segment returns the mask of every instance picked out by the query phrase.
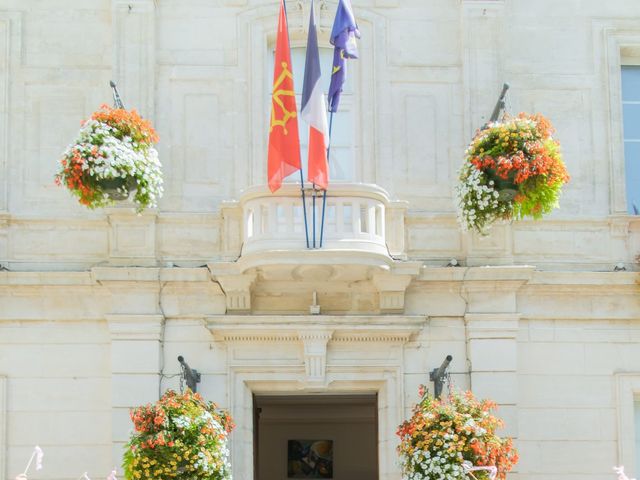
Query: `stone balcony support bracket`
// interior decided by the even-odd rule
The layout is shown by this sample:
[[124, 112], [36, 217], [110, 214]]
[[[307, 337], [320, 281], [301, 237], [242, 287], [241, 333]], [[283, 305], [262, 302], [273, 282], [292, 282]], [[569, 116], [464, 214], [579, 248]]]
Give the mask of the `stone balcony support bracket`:
[[391, 271], [373, 275], [372, 280], [379, 293], [379, 308], [382, 313], [400, 313], [404, 312], [405, 294], [406, 290], [411, 282], [419, 273], [422, 266], [421, 262], [404, 262], [396, 265]]
[[217, 265], [213, 271], [211, 265], [209, 270], [212, 270], [212, 278], [219, 283], [225, 295], [226, 301], [226, 307], [227, 313], [236, 313], [247, 312], [251, 310], [251, 289], [257, 277], [256, 273], [239, 273], [223, 272], [217, 273]]

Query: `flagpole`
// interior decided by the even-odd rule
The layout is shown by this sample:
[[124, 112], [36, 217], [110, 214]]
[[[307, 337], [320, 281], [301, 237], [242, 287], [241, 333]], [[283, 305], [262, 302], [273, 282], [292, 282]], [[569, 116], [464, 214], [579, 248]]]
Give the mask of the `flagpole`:
[[312, 204], [312, 220], [313, 242], [313, 248], [316, 248], [316, 199], [317, 195], [316, 191], [315, 184], [311, 184], [313, 185]]
[[305, 227], [306, 247], [308, 248], [310, 247], [309, 242], [308, 223], [307, 219], [306, 202], [304, 188], [304, 182], [303, 177], [302, 168], [299, 170], [301, 179], [301, 194], [303, 209], [304, 223]]
[[[299, 170], [301, 182], [301, 195], [303, 210], [304, 223], [305, 229], [306, 247], [309, 248], [309, 239], [308, 224], [306, 206], [306, 201], [304, 189], [304, 181], [302, 169], [302, 165]], [[287, 23], [287, 38], [289, 41], [288, 30], [288, 14], [287, 12], [286, 1], [282, 0], [285, 16]], [[289, 42], [289, 52], [290, 50], [290, 40]], [[297, 116], [296, 121], [297, 123]]]
[[[326, 199], [326, 195], [327, 193], [326, 188], [323, 192], [322, 213], [320, 231], [319, 248], [322, 248], [323, 242], [323, 237], [325, 217]], [[332, 109], [330, 113], [329, 126], [329, 144], [327, 148], [327, 166], [329, 165], [329, 161], [332, 139], [332, 129], [333, 115], [334, 113]]]

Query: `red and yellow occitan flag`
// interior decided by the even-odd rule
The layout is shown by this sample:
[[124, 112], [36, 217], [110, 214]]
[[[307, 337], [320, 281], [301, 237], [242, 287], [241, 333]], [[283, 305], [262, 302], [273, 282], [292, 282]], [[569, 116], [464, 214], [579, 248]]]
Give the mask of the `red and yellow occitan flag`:
[[270, 190], [274, 192], [279, 189], [284, 178], [299, 170], [301, 166], [297, 114], [290, 54], [287, 22], [284, 4], [281, 0], [275, 52], [274, 82], [273, 86], [268, 154], [268, 182]]

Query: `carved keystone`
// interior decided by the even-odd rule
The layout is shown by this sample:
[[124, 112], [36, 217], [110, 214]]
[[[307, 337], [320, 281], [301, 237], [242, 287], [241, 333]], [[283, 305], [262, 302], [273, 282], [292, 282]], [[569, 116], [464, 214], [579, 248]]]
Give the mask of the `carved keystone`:
[[315, 331], [298, 331], [298, 338], [303, 342], [306, 379], [308, 384], [326, 384], [326, 368], [327, 344], [331, 337], [333, 332], [324, 330]]

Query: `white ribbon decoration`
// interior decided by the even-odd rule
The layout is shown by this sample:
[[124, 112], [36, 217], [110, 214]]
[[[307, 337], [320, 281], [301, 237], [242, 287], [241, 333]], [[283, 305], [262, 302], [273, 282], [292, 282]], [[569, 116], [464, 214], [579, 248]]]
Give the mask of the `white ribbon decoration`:
[[636, 480], [634, 479], [629, 479], [625, 473], [624, 472], [624, 466], [619, 466], [621, 467], [613, 467], [613, 469], [618, 476], [618, 480]]
[[[42, 462], [44, 454], [42, 449], [36, 445], [31, 455], [23, 473], [20, 474], [15, 477], [15, 480], [28, 480], [27, 473], [34, 459], [36, 460], [35, 469], [40, 471], [42, 468]], [[111, 472], [107, 479], [108, 480], [118, 480], [116, 477], [116, 469], [114, 468]], [[89, 476], [88, 477], [88, 472], [84, 472], [77, 480], [91, 480]]]
[[27, 473], [35, 457], [36, 463], [35, 467], [37, 471], [42, 469], [42, 462], [44, 454], [42, 449], [36, 445], [31, 455], [23, 473], [22, 473], [15, 477], [15, 480], [27, 480]]
[[477, 478], [470, 472], [477, 471], [488, 471], [490, 480], [494, 480], [497, 475], [497, 467], [493, 466], [473, 466], [470, 462], [466, 461], [462, 464], [465, 474], [469, 474], [473, 479]]
[[40, 447], [36, 445], [34, 450], [36, 455], [36, 467], [35, 467], [37, 471], [42, 469], [43, 452], [41, 448]]

